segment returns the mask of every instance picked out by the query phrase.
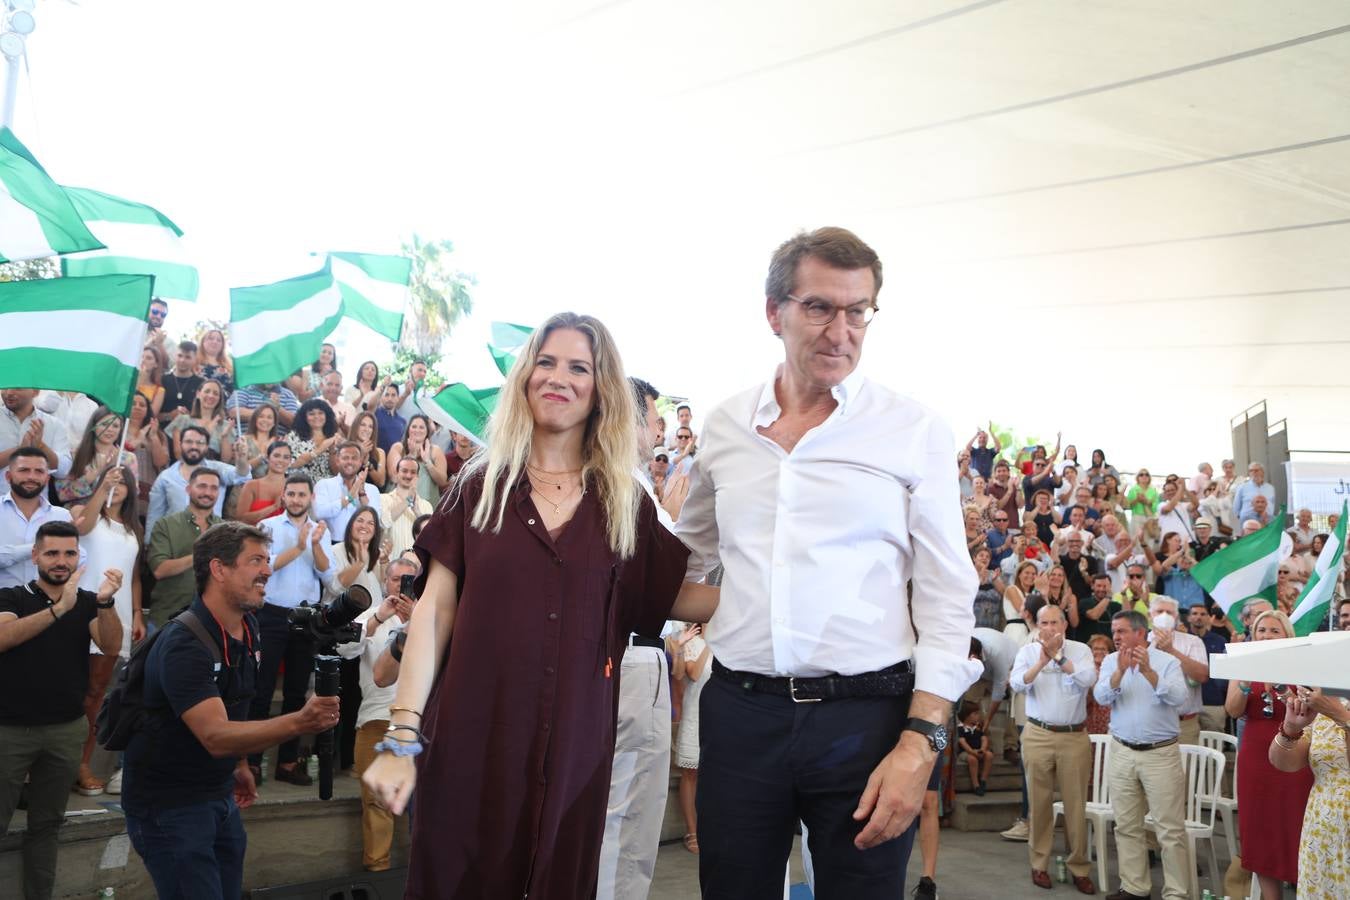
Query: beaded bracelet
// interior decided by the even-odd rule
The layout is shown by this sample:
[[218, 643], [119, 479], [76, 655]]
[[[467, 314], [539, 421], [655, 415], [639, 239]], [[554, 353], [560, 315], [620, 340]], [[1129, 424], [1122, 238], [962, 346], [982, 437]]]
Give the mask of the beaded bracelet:
[[398, 757], [415, 757], [423, 751], [422, 743], [414, 741], [390, 740], [379, 741], [373, 748], [376, 752], [387, 751]]
[[410, 725], [391, 725], [385, 731], [386, 736], [390, 735], [397, 731], [410, 731], [416, 736], [416, 740], [423, 743], [427, 742], [424, 734], [417, 727]]

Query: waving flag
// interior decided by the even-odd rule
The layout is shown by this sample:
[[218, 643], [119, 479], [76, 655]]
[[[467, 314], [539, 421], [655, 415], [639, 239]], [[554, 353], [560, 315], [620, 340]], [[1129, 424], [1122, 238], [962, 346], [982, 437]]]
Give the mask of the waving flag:
[[182, 231], [170, 220], [154, 208], [90, 189], [66, 187], [65, 192], [88, 227], [106, 245], [106, 249], [89, 251], [62, 257], [62, 273], [68, 276], [87, 276], [117, 273], [153, 275], [155, 297], [195, 302], [198, 294], [198, 271], [190, 262], [180, 240]]
[[1190, 573], [1218, 604], [1238, 632], [1244, 630], [1239, 619], [1243, 602], [1252, 597], [1260, 597], [1276, 605], [1276, 585], [1279, 563], [1290, 555], [1293, 543], [1283, 528], [1284, 512], [1282, 507], [1267, 526], [1252, 534], [1247, 535], [1195, 565]]
[[408, 257], [359, 253], [333, 252], [328, 255], [331, 272], [341, 291], [345, 316], [363, 324], [392, 341], [398, 341], [401, 335], [412, 265]]
[[129, 414], [147, 327], [146, 318], [151, 300], [152, 277], [141, 275], [107, 275], [87, 278], [66, 278], [0, 283], [0, 387], [79, 391], [91, 396], [123, 416]]
[[487, 420], [495, 409], [501, 388], [471, 389], [461, 383], [452, 383], [443, 387], [433, 397], [423, 396], [419, 398], [419, 406], [432, 420], [454, 432], [468, 436], [477, 444], [483, 445]]
[[104, 246], [85, 224], [67, 194], [50, 177], [8, 128], [0, 127], [0, 263], [47, 257], [65, 253], [100, 249]]
[[235, 380], [241, 386], [279, 382], [318, 358], [323, 341], [334, 331], [342, 316], [342, 296], [326, 264], [317, 272], [266, 285], [231, 289], [231, 348], [234, 354]]
[[1304, 636], [1316, 630], [1323, 622], [1327, 621], [1338, 574], [1341, 570], [1344, 552], [1347, 526], [1347, 501], [1344, 501], [1337, 526], [1330, 536], [1316, 560], [1313, 573], [1297, 600], [1290, 618], [1298, 636]]
[[489, 351], [503, 376], [508, 374], [518, 355], [528, 341], [534, 329], [530, 327], [502, 322], [491, 322], [492, 342], [488, 344]]

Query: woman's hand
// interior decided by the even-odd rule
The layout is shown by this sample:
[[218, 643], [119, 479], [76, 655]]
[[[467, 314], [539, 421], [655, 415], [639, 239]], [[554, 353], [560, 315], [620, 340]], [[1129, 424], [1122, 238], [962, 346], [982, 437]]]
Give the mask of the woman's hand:
[[[1299, 694], [1291, 690], [1283, 698], [1286, 705], [1286, 712], [1283, 724], [1296, 731], [1301, 731], [1308, 727], [1317, 717], [1318, 711], [1313, 705], [1310, 695]], [[1316, 693], [1320, 694], [1320, 690]]]
[[402, 814], [412, 793], [416, 778], [416, 771], [413, 757], [400, 757], [388, 752], [383, 752], [376, 756], [374, 762], [369, 765], [362, 776], [362, 781], [371, 791], [377, 803], [396, 816]]

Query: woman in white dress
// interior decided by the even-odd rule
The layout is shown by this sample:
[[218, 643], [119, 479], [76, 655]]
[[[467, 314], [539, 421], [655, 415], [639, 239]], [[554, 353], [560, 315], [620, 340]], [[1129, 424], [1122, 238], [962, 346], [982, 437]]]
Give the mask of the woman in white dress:
[[[331, 599], [356, 584], [366, 589], [372, 598], [371, 607], [356, 620], [362, 627], [379, 607], [384, 597], [384, 574], [389, 559], [388, 544], [383, 541], [384, 532], [375, 507], [367, 506], [355, 513], [349, 521], [341, 543], [331, 547], [335, 576], [326, 589], [326, 599]], [[339, 768], [346, 770], [354, 766], [356, 723], [360, 708], [360, 657], [343, 660], [340, 666], [341, 704], [338, 750]]]
[[711, 675], [711, 650], [702, 636], [703, 626], [692, 623], [673, 642], [673, 663], [672, 674], [677, 690], [682, 691], [683, 701], [676, 745], [676, 764], [681, 770], [679, 793], [680, 806], [686, 823], [686, 833], [683, 839], [685, 848], [696, 855], [698, 851], [695, 803], [699, 757], [698, 709], [701, 690]]
[[[115, 610], [123, 626], [123, 640], [117, 656], [103, 656], [91, 640], [90, 649], [89, 683], [85, 700], [85, 710], [89, 725], [76, 784], [79, 793], [86, 796], [120, 792], [120, 771], [114, 773], [107, 784], [93, 775], [89, 765], [95, 742], [94, 724], [108, 685], [119, 662], [129, 657], [132, 644], [145, 636], [145, 628], [141, 612], [141, 585], [138, 566], [142, 537], [138, 508], [138, 488], [134, 471], [126, 465], [105, 470], [85, 505], [73, 508], [73, 521], [81, 534], [80, 543], [87, 556], [80, 587], [96, 591], [106, 569], [117, 569], [123, 573], [122, 585], [114, 595]], [[107, 501], [111, 491], [112, 503]]]

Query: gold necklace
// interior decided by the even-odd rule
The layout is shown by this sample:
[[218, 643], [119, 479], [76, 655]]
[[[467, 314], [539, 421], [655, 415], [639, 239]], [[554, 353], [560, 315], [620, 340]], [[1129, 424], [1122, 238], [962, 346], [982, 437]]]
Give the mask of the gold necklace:
[[530, 474], [530, 479], [532, 483], [537, 480], [555, 487], [561, 491], [564, 486], [565, 482], [556, 482], [543, 477], [536, 473], [549, 474], [573, 474], [582, 470], [574, 470], [559, 472], [549, 472], [539, 469], [527, 464], [527, 469]]
[[[547, 498], [532, 485], [532, 495], [536, 496], [546, 504], [553, 507], [555, 515], [561, 515], [561, 506], [571, 498], [573, 492], [569, 491], [568, 494], [560, 498], [555, 502]], [[582, 494], [584, 497], [584, 488]]]

